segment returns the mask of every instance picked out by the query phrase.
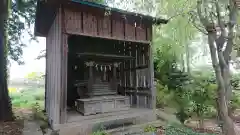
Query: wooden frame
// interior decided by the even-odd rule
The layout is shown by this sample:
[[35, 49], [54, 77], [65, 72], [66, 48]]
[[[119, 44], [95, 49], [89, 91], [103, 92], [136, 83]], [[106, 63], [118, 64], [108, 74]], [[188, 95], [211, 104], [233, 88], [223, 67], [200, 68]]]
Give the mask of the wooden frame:
[[[110, 41], [119, 42], [116, 52], [125, 56], [121, 57], [118, 55], [111, 55], [117, 61], [120, 59], [134, 59], [130, 61], [125, 61], [120, 66], [115, 75], [120, 79], [120, 86], [119, 88], [123, 95], [129, 96], [131, 105], [132, 106], [155, 109], [156, 101], [156, 91], [154, 85], [154, 75], [152, 50], [154, 46], [151, 44], [152, 34], [152, 22], [142, 19], [142, 20], [132, 15], [127, 15], [128, 19], [122, 16], [122, 13], [114, 12], [109, 16], [99, 15], [96, 12], [104, 13], [104, 10], [84, 5], [75, 5], [72, 3], [68, 3], [68, 5], [57, 7], [54, 11], [54, 17], [46, 36], [46, 81], [46, 102], [45, 106], [48, 116], [50, 124], [55, 130], [62, 124], [67, 123], [67, 92], [68, 86], [67, 82], [68, 70], [68, 53], [69, 49], [68, 42], [70, 36], [72, 35], [93, 37], [99, 39], [112, 40]], [[109, 57], [110, 55], [98, 55], [98, 57]], [[69, 6], [74, 6], [70, 10]]]

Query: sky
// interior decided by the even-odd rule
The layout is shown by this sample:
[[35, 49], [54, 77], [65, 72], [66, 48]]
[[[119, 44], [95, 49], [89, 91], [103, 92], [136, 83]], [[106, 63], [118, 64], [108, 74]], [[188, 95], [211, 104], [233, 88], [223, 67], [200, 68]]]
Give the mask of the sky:
[[[23, 78], [28, 74], [32, 72], [45, 72], [45, 58], [44, 58], [40, 60], [36, 60], [37, 56], [40, 54], [41, 50], [45, 50], [46, 46], [46, 43], [45, 38], [41, 37], [42, 38], [38, 37], [38, 42], [34, 41], [29, 42], [30, 37], [25, 33], [23, 33], [23, 36], [22, 41], [27, 45], [24, 49], [23, 47], [23, 59], [25, 63], [24, 65], [19, 65], [15, 62], [11, 61], [10, 68], [10, 80], [19, 78]], [[196, 66], [204, 65], [206, 64], [208, 65], [211, 60], [209, 62], [209, 55], [201, 55], [202, 51], [203, 51], [201, 47], [203, 43], [198, 41], [193, 44], [195, 44], [194, 48], [198, 48], [199, 52], [197, 53], [197, 57], [191, 62]], [[108, 5], [113, 7], [117, 6], [119, 8], [125, 9], [127, 7], [132, 7], [129, 5], [121, 5], [123, 2], [119, 5], [120, 0], [116, 0], [115, 3], [119, 3], [117, 4], [110, 4]], [[32, 29], [33, 31], [33, 26]], [[200, 41], [202, 40], [201, 38]], [[112, 0], [108, 0], [110, 1]]]
[[46, 43], [45, 38], [37, 38], [38, 42], [34, 41], [31, 41], [31, 42], [28, 40], [29, 38], [27, 34], [23, 34], [25, 35], [25, 38], [23, 38], [23, 42], [28, 45], [24, 48], [23, 49], [23, 59], [25, 63], [24, 65], [18, 65], [18, 63], [11, 61], [10, 68], [10, 80], [20, 78], [24, 78], [28, 73], [35, 72], [45, 72], [45, 58], [44, 58], [40, 60], [36, 60], [37, 57], [40, 53], [40, 51], [45, 49], [46, 45]]
[[[36, 58], [40, 53], [40, 51], [45, 49], [46, 47], [46, 43], [45, 38], [39, 38], [38, 36], [38, 42], [35, 41], [29, 42], [30, 37], [29, 37], [27, 33], [23, 33], [22, 35], [23, 35], [22, 41], [27, 45], [23, 50], [23, 59], [25, 63], [24, 65], [19, 65], [15, 62], [11, 61], [10, 68], [10, 80], [15, 79], [23, 78], [28, 74], [32, 72], [45, 72], [45, 58], [44, 58], [40, 60], [36, 60]], [[109, 4], [109, 6], [117, 6], [121, 8], [121, 6], [112, 3], [113, 4]], [[122, 0], [116, 0], [114, 2], [118, 3]], [[32, 31], [34, 30], [33, 26], [31, 27]], [[122, 5], [122, 8], [126, 6], [127, 5]], [[111, 0], [110, 0], [109, 1], [113, 1]], [[112, 2], [108, 2], [110, 3]]]

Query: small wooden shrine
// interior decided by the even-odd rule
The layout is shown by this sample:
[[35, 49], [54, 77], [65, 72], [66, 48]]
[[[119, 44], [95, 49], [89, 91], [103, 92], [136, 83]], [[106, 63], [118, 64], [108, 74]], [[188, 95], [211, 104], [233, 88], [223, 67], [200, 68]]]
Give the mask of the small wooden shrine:
[[77, 0], [44, 0], [38, 2], [37, 7], [35, 27], [35, 35], [38, 36], [46, 37], [46, 91], [45, 108], [50, 125], [55, 129], [70, 129], [61, 134], [69, 134], [74, 131], [73, 125], [77, 129], [76, 133], [81, 131], [77, 128], [85, 126], [88, 129], [101, 121], [101, 123], [130, 119], [136, 122], [150, 120], [146, 115], [154, 116], [156, 101], [155, 91], [153, 83], [154, 72], [153, 69], [152, 46], [151, 42], [152, 38], [152, 24], [158, 25], [167, 23], [167, 20], [156, 18], [149, 16], [125, 11], [113, 8], [87, 1]]

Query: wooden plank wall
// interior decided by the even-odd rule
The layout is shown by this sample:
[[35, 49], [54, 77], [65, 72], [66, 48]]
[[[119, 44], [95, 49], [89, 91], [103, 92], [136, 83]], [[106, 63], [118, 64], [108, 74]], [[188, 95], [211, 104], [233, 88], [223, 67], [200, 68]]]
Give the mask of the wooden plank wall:
[[152, 77], [150, 73], [152, 72], [151, 68], [150, 51], [150, 45], [148, 44], [132, 43], [127, 42], [120, 50], [120, 52], [124, 52], [124, 55], [131, 56], [135, 57], [135, 59], [131, 61], [127, 61], [120, 64], [119, 77], [120, 81], [120, 85], [125, 92], [124, 93], [130, 97], [130, 102], [132, 106], [147, 108], [152, 108], [152, 94], [151, 87], [152, 89], [151, 81]]
[[104, 15], [104, 11], [98, 11], [94, 9], [86, 8], [82, 7], [82, 9], [74, 10], [74, 8], [70, 9], [65, 9], [65, 15], [66, 33], [69, 34], [81, 35], [94, 37], [98, 37], [108, 39], [115, 39], [121, 41], [127, 41], [123, 46], [119, 47], [119, 53], [126, 55], [133, 56], [137, 59], [131, 62], [129, 61], [121, 64], [119, 74], [121, 86], [125, 92], [131, 99], [131, 104], [140, 107], [145, 107], [152, 108], [155, 98], [151, 98], [154, 96], [153, 85], [152, 63], [151, 58], [150, 45], [152, 37], [152, 26], [149, 22], [145, 22], [142, 20], [133, 20], [137, 17], [127, 17], [118, 13], [114, 13], [114, 12], [109, 15]]
[[127, 18], [122, 15], [117, 13], [113, 13], [109, 15], [104, 15], [105, 12], [100, 10], [100, 11], [89, 10], [86, 11], [65, 9], [65, 15], [66, 33], [71, 34], [82, 35], [96, 37], [111, 39], [121, 40], [142, 43], [150, 43], [151, 39], [151, 35], [149, 32], [152, 26], [150, 23], [142, 21], [143, 20], [135, 20], [133, 19], [137, 17], [129, 17]]
[[60, 122], [60, 105], [61, 85], [61, 34], [62, 36], [61, 29], [61, 17], [59, 12], [56, 16], [54, 21], [48, 33], [46, 40], [46, 45], [47, 55], [46, 62], [47, 68], [46, 66], [47, 78], [46, 97], [46, 111], [51, 125], [59, 124]]

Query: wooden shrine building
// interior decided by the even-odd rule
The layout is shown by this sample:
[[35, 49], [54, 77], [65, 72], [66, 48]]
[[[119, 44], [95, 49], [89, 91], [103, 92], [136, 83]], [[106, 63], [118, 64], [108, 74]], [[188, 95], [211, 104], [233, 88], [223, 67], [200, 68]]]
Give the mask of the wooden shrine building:
[[53, 129], [61, 129], [60, 133], [65, 134], [80, 133], [80, 127], [84, 129], [92, 130], [95, 125], [101, 123], [108, 129], [115, 127], [111, 123], [118, 122], [124, 124], [123, 120], [128, 120], [132, 124], [136, 124], [155, 119], [154, 109], [156, 104], [156, 99], [155, 90], [153, 84], [154, 73], [153, 69], [152, 46], [151, 42], [152, 38], [152, 24], [167, 24], [167, 20], [125, 11], [86, 1], [78, 0], [43, 0], [38, 2], [37, 7], [35, 27], [35, 35], [38, 36], [46, 37], [46, 91], [45, 108], [49, 122]]

